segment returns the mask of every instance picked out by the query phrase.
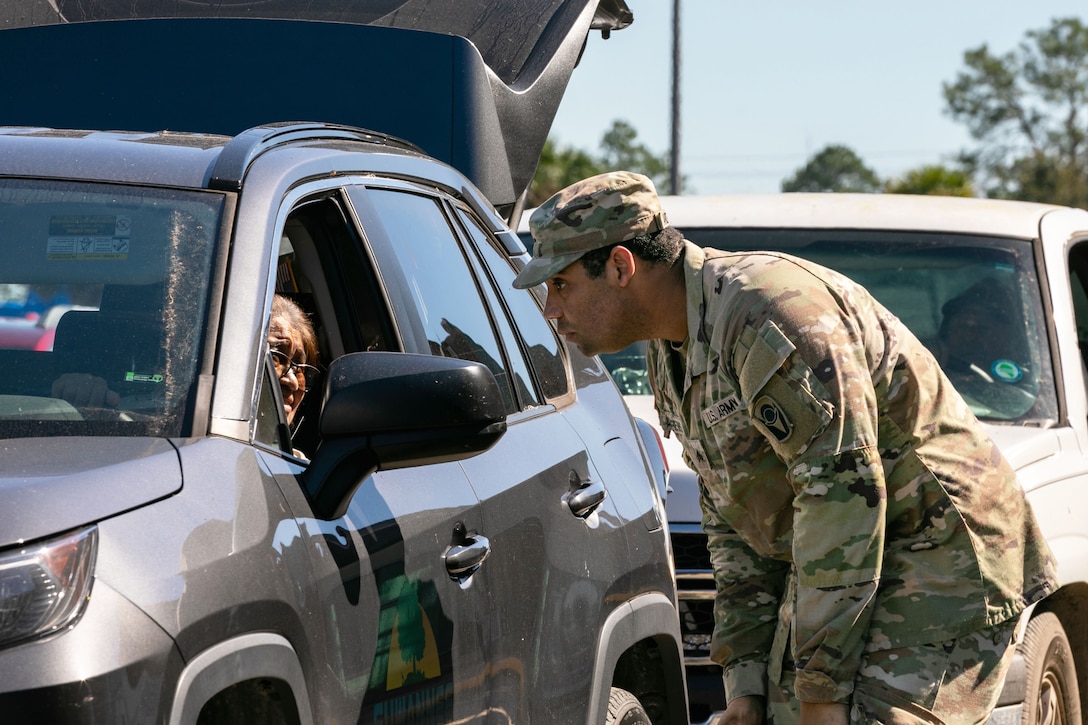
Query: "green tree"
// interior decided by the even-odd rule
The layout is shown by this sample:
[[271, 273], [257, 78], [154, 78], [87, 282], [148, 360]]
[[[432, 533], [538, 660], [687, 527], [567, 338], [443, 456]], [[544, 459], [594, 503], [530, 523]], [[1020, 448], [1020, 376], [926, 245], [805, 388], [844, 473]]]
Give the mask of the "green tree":
[[586, 152], [570, 147], [558, 145], [552, 138], [548, 138], [545, 143], [527, 197], [527, 206], [531, 208], [538, 206], [556, 192], [572, 183], [604, 171], [604, 167]]
[[886, 181], [884, 190], [888, 193], [971, 197], [975, 196], [969, 173], [962, 169], [953, 169], [940, 165], [927, 165], [906, 172], [903, 176]]
[[668, 188], [669, 174], [669, 164], [665, 155], [656, 155], [638, 140], [636, 131], [632, 125], [622, 120], [615, 120], [610, 128], [603, 134], [600, 144], [599, 155], [595, 156], [585, 151], [559, 144], [551, 138], [546, 141], [528, 194], [527, 207], [538, 206], [553, 194], [568, 185], [582, 179], [611, 170], [629, 170], [644, 174], [652, 179], [662, 193]]
[[643, 144], [637, 141], [637, 131], [627, 121], [615, 120], [610, 129], [602, 136], [600, 163], [608, 170], [628, 170], [643, 174], [654, 181], [656, 187], [663, 193], [668, 187], [670, 165], [665, 157], [655, 155]]
[[942, 84], [949, 115], [966, 124], [971, 136], [981, 145], [961, 157], [983, 182], [987, 196], [1059, 203], [1088, 208], [1088, 122], [1088, 27], [1075, 18], [1054, 19], [1048, 28], [1028, 32], [1017, 49], [1000, 56], [992, 53], [985, 44], [964, 54], [965, 68], [953, 82]]
[[796, 171], [792, 177], [783, 181], [780, 188], [784, 192], [877, 192], [881, 190], [881, 183], [875, 172], [866, 166], [853, 150], [845, 146], [832, 144], [827, 146], [810, 158], [804, 166]]

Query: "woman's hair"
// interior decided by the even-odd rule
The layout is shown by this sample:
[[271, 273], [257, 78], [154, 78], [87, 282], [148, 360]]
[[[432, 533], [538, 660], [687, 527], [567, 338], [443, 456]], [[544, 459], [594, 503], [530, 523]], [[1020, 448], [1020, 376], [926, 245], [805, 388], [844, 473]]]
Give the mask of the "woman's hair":
[[317, 366], [319, 354], [316, 334], [309, 318], [299, 305], [291, 299], [280, 294], [275, 294], [273, 300], [271, 314], [273, 318], [277, 317], [281, 319], [286, 327], [299, 333], [302, 343], [305, 358], [302, 362]]
[[670, 226], [658, 232], [638, 235], [621, 243], [592, 250], [581, 257], [581, 261], [588, 277], [599, 278], [604, 272], [605, 263], [614, 247], [621, 245], [627, 248], [638, 258], [652, 265], [663, 264], [671, 266], [678, 258], [683, 246], [683, 235], [676, 229]]

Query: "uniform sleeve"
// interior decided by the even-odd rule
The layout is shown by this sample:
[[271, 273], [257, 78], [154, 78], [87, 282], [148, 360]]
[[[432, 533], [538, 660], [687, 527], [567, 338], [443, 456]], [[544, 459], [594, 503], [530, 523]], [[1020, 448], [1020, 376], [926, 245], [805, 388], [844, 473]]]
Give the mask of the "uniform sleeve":
[[870, 362], [882, 355], [882, 336], [868, 340], [866, 331], [880, 332], [846, 299], [832, 294], [821, 284], [804, 285], [803, 277], [796, 294], [770, 294], [762, 314], [753, 315], [734, 356], [734, 367], [753, 422], [785, 465], [794, 495], [792, 552], [796, 576], [792, 649], [796, 671], [795, 694], [803, 702], [848, 702], [859, 667], [883, 563], [886, 510], [885, 477], [878, 449], [878, 411]]
[[721, 519], [712, 493], [700, 481], [701, 503], [703, 510], [703, 524], [715, 579], [714, 631], [710, 649], [711, 658], [723, 666], [723, 676], [727, 702], [744, 695], [766, 696], [767, 669], [778, 618], [779, 603], [785, 589], [789, 566], [786, 562], [759, 556]]
[[[746, 695], [766, 696], [768, 661], [778, 619], [778, 608], [790, 566], [784, 561], [762, 557], [752, 550], [725, 520], [723, 513], [725, 503], [717, 492], [700, 476], [698, 483], [703, 516], [702, 527], [707, 536], [707, 544], [715, 577], [714, 630], [710, 648], [710, 657], [722, 666], [727, 701]], [[647, 365], [653, 390], [660, 390], [669, 371], [664, 347], [652, 341], [647, 350]], [[655, 402], [665, 434], [671, 434], [676, 428], [658, 396]], [[685, 445], [683, 456], [692, 471], [700, 471], [700, 462], [692, 459], [692, 451]]]

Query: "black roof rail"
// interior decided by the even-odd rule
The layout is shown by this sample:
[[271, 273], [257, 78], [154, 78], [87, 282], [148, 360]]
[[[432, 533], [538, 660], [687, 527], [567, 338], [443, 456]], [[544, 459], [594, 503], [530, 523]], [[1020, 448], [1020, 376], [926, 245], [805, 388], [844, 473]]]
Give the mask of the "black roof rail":
[[315, 122], [279, 122], [249, 128], [233, 137], [223, 149], [212, 169], [207, 186], [211, 189], [226, 191], [241, 191], [245, 174], [255, 159], [263, 153], [275, 147], [299, 141], [332, 140], [348, 140], [390, 146], [423, 154], [422, 149], [409, 142], [390, 135], [344, 125]]

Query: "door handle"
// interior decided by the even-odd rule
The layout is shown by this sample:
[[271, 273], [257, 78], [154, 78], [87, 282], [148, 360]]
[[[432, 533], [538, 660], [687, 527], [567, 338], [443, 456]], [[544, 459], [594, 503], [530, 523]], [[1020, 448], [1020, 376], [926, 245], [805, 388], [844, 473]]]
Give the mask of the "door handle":
[[564, 496], [564, 501], [575, 516], [584, 519], [593, 513], [607, 497], [607, 492], [602, 482], [591, 479], [582, 480], [576, 472], [572, 471], [570, 475], [570, 490]]
[[467, 532], [460, 523], [455, 531], [455, 543], [448, 546], [443, 554], [443, 561], [451, 580], [463, 583], [477, 571], [490, 553], [491, 549], [489, 539], [475, 532]]

